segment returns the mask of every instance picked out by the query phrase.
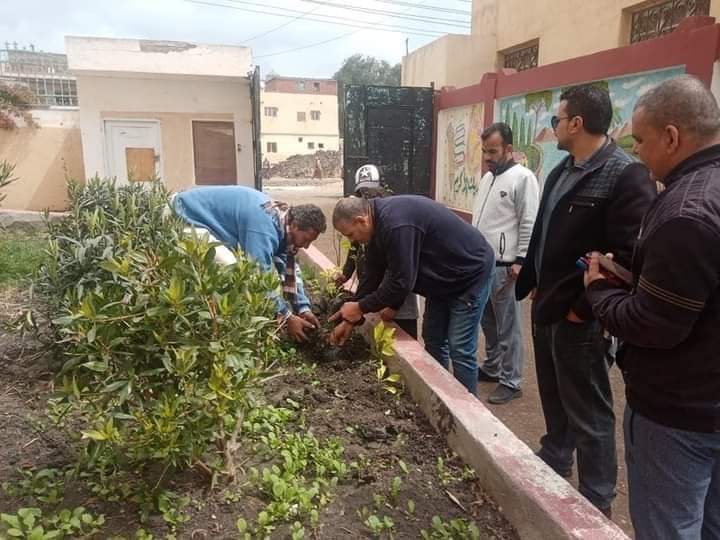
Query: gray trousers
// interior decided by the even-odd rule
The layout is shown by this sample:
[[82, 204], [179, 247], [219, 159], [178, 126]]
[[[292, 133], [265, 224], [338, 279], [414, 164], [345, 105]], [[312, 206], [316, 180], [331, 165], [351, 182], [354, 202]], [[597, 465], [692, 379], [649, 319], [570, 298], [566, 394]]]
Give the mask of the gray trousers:
[[488, 375], [494, 377], [499, 377], [500, 383], [513, 389], [519, 389], [522, 377], [523, 361], [522, 317], [520, 304], [515, 298], [515, 282], [512, 278], [510, 267], [497, 267], [495, 273], [492, 285], [492, 289], [481, 322], [486, 344], [486, 358], [480, 369]]

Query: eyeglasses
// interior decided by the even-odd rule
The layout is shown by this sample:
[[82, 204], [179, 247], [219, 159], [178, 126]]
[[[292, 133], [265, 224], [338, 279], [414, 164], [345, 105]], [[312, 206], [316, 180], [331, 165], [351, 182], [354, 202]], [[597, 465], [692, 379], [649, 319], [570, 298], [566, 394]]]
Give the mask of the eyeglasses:
[[557, 128], [559, 124], [562, 120], [570, 119], [572, 117], [567, 116], [563, 117], [553, 116], [552, 115], [550, 123], [553, 130], [557, 129]]

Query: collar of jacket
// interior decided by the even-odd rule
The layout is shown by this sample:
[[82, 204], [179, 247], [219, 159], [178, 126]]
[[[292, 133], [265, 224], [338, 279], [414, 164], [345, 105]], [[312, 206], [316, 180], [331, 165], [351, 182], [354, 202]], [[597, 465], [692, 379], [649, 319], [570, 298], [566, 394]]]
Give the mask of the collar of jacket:
[[493, 175], [495, 178], [501, 175], [508, 170], [517, 164], [511, 157], [510, 159], [499, 166], [496, 171], [493, 172]]
[[692, 155], [676, 166], [667, 176], [663, 183], [668, 188], [687, 174], [714, 162], [720, 162], [720, 144], [716, 144], [708, 147]]

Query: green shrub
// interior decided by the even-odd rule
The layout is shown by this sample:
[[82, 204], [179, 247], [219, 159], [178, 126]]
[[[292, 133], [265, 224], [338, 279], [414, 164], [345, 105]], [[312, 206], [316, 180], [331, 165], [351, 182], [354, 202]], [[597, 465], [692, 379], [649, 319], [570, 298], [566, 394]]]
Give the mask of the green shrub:
[[254, 390], [281, 354], [274, 317], [275, 305], [268, 292], [278, 287], [277, 277], [260, 271], [256, 264], [238, 253], [238, 264], [223, 267], [214, 262], [214, 244], [182, 233], [183, 224], [167, 212], [168, 194], [160, 183], [116, 187], [113, 183], [95, 179], [86, 185], [70, 184], [70, 216], [56, 223], [48, 223], [50, 238], [50, 260], [42, 271], [40, 289], [48, 296], [52, 325], [63, 364], [60, 370], [63, 396], [72, 414], [83, 420], [82, 436], [90, 459], [113, 457], [120, 466], [135, 467], [156, 462], [165, 468], [196, 466], [212, 476], [219, 471], [235, 477], [234, 454], [238, 447], [244, 416], [253, 403]]

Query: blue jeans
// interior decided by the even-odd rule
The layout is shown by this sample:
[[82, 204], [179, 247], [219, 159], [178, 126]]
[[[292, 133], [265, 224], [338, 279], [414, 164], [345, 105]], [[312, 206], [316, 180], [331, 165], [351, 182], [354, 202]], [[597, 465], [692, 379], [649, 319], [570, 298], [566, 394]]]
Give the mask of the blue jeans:
[[679, 430], [658, 424], [635, 412], [627, 405], [624, 417], [625, 451], [628, 476], [630, 513], [637, 540], [720, 540], [720, 433], [702, 433]]
[[492, 287], [492, 276], [479, 292], [467, 299], [440, 299], [431, 297], [427, 297], [423, 326], [423, 338], [425, 342], [425, 349], [447, 370], [452, 359], [454, 377], [473, 394], [477, 396], [477, 377], [478, 371], [477, 356], [479, 324]]

